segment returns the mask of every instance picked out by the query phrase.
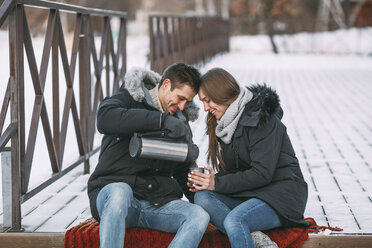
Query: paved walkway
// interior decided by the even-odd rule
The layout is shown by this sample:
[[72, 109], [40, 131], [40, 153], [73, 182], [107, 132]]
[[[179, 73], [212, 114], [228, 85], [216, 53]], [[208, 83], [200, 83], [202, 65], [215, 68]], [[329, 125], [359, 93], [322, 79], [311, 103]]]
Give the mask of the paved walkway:
[[[219, 56], [202, 68], [203, 72], [212, 67], [222, 67], [231, 72], [242, 85], [264, 81], [278, 91], [284, 111], [283, 121], [286, 125], [309, 187], [309, 197], [305, 217], [313, 217], [321, 225], [338, 226], [345, 230], [341, 233], [364, 234], [372, 234], [372, 100], [370, 96], [372, 92], [372, 58], [339, 56], [253, 55], [234, 49], [231, 53]], [[23, 225], [28, 232], [62, 232], [90, 216], [86, 191], [86, 182], [89, 175], [82, 175], [80, 167], [43, 192], [22, 205]], [[205, 114], [201, 111], [201, 118], [192, 125], [195, 133], [195, 141], [201, 148], [199, 163], [204, 165], [207, 142], [204, 127]], [[96, 157], [90, 162], [93, 166], [96, 162]], [[0, 223], [2, 223], [2, 215], [0, 215]]]

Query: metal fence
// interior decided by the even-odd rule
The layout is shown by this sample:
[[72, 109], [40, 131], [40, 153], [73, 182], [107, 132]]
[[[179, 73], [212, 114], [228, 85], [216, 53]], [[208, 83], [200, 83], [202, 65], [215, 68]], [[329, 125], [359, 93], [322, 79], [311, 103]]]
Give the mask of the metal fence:
[[[11, 208], [9, 212], [4, 205], [4, 226], [10, 230], [21, 231], [21, 204], [80, 164], [84, 163], [84, 172], [89, 173], [89, 157], [98, 151], [100, 147], [93, 147], [96, 113], [100, 101], [106, 96], [110, 95], [118, 90], [120, 80], [126, 72], [126, 13], [113, 11], [92, 9], [46, 1], [32, 0], [5, 0], [0, 9], [0, 26], [8, 19], [9, 41], [9, 78], [5, 81], [0, 81], [1, 86], [6, 88], [0, 115], [0, 151], [10, 150], [10, 155], [4, 156], [2, 164], [3, 173], [10, 173], [11, 180], [3, 183], [3, 191], [11, 192], [8, 198], [3, 200], [5, 205]], [[38, 165], [33, 163], [40, 120], [43, 127], [43, 133], [47, 147], [51, 168], [52, 176], [31, 190], [29, 186], [31, 168]], [[27, 17], [25, 13], [25, 7], [46, 9], [48, 16], [46, 32], [40, 66], [38, 67]], [[78, 160], [62, 168], [66, 142], [66, 136], [69, 120], [73, 121], [79, 153]], [[68, 55], [60, 13], [67, 13], [75, 19], [75, 23], [71, 53]], [[33, 83], [34, 98], [29, 130], [26, 130], [25, 119], [25, 85]], [[51, 84], [53, 97], [52, 106], [52, 113], [48, 113], [45, 99], [44, 90], [47, 84]], [[99, 34], [100, 48], [95, 45], [97, 37], [92, 27], [92, 17], [101, 19], [102, 28]], [[113, 39], [113, 32], [111, 21], [114, 18], [120, 22], [117, 40]], [[65, 100], [60, 99], [59, 84], [66, 84]], [[79, 96], [74, 91], [75, 71], [78, 71]], [[31, 75], [31, 81], [25, 81], [25, 69], [26, 65]], [[47, 69], [51, 70], [52, 80], [47, 80]], [[64, 75], [65, 80], [60, 80], [60, 74]], [[59, 71], [60, 63], [63, 69]], [[10, 148], [5, 146], [10, 142]]]
[[178, 62], [183, 62], [189, 64], [196, 64], [200, 62], [205, 62], [215, 54], [229, 50], [229, 22], [219, 17], [192, 17], [176, 16], [154, 15], [149, 17], [150, 54], [151, 69], [160, 73], [169, 65]]

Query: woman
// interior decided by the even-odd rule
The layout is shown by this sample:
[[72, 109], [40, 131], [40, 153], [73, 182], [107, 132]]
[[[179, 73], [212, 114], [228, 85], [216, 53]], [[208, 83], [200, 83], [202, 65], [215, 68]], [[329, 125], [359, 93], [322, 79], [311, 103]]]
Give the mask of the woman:
[[[214, 168], [206, 167], [210, 174], [195, 172], [189, 173], [189, 180], [195, 184], [189, 184], [190, 191], [197, 192], [194, 199], [195, 203], [203, 207], [210, 215], [212, 223], [221, 231], [227, 234], [232, 247], [254, 247], [251, 232], [281, 227], [308, 226], [303, 217], [307, 198], [307, 184], [304, 179], [285, 127], [281, 120], [283, 113], [279, 104], [279, 98], [275, 91], [265, 85], [258, 85], [245, 88], [239, 87], [235, 79], [225, 70], [218, 68], [213, 68], [203, 75], [199, 93], [199, 97], [208, 113], [207, 120], [207, 130], [209, 137], [208, 162], [210, 160]], [[219, 171], [215, 176], [214, 171]]]

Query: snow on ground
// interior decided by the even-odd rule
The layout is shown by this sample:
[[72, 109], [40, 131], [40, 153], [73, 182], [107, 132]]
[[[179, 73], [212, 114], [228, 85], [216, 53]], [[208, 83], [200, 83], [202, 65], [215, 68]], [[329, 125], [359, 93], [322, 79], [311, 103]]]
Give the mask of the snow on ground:
[[[321, 225], [336, 225], [344, 228], [347, 233], [372, 233], [371, 224], [372, 185], [370, 181], [372, 170], [371, 114], [372, 102], [370, 98], [372, 71], [372, 29], [352, 29], [318, 34], [298, 34], [291, 36], [276, 37], [280, 51], [288, 52], [277, 55], [273, 54], [267, 36], [235, 36], [230, 39], [230, 53], [218, 55], [200, 69], [204, 72], [211, 67], [222, 67], [232, 73], [242, 85], [260, 82], [266, 82], [278, 91], [285, 113], [283, 121], [286, 125], [302, 167], [305, 178], [309, 185], [309, 202], [305, 215], [314, 217]], [[85, 185], [89, 175], [80, 175], [83, 168], [79, 167], [39, 194], [22, 205], [23, 226], [27, 231], [50, 232], [61, 232], [90, 215]], [[137, 66], [149, 68], [147, 56], [149, 47], [147, 37], [129, 36], [127, 43], [128, 56], [127, 61], [128, 69]], [[195, 98], [201, 108], [199, 121], [192, 124], [195, 140], [200, 147], [200, 155], [198, 162], [200, 166], [206, 164], [207, 138], [203, 135], [205, 128], [205, 114], [202, 110], [202, 104]], [[0, 47], [2, 54], [0, 61], [0, 100], [3, 96], [8, 78], [8, 48], [7, 33], [0, 30]], [[45, 148], [39, 150], [34, 159], [39, 166], [32, 173], [31, 184], [36, 184], [51, 173], [48, 157]], [[76, 142], [71, 138], [67, 144], [65, 162], [75, 154]], [[43, 39], [37, 36], [34, 40], [35, 51], [41, 51], [36, 54], [40, 62]], [[34, 98], [33, 93], [26, 100], [32, 107]], [[41, 135], [37, 142], [42, 147], [46, 145]], [[92, 171], [97, 160], [96, 155], [91, 161]], [[33, 92], [32, 85], [26, 85], [26, 92]], [[74, 138], [73, 127], [69, 127], [69, 131]], [[96, 144], [100, 144], [98, 135]], [[0, 213], [0, 224], [3, 217]], [[46, 96], [46, 102], [51, 100]], [[28, 114], [33, 111], [31, 107]], [[39, 131], [43, 129], [40, 124]]]
[[[372, 28], [367, 28], [359, 29], [354, 28], [347, 30], [338, 30], [333, 32], [311, 33], [300, 33], [292, 35], [273, 36], [280, 53], [301, 54], [332, 54], [345, 55], [349, 54], [364, 55], [372, 55]], [[260, 54], [267, 53], [271, 53], [271, 47], [269, 39], [266, 35], [257, 35], [255, 36], [236, 36], [231, 39], [231, 52], [238, 51]]]

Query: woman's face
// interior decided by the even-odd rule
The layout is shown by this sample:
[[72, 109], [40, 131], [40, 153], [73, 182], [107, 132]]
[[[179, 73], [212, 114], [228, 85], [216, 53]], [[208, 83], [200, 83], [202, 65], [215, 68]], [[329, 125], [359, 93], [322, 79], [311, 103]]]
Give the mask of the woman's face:
[[202, 89], [200, 89], [198, 94], [199, 96], [200, 102], [201, 100], [204, 106], [204, 111], [209, 112], [214, 115], [217, 120], [221, 119], [225, 112], [228, 107], [228, 105], [218, 104], [214, 102], [209, 98], [205, 95]]

